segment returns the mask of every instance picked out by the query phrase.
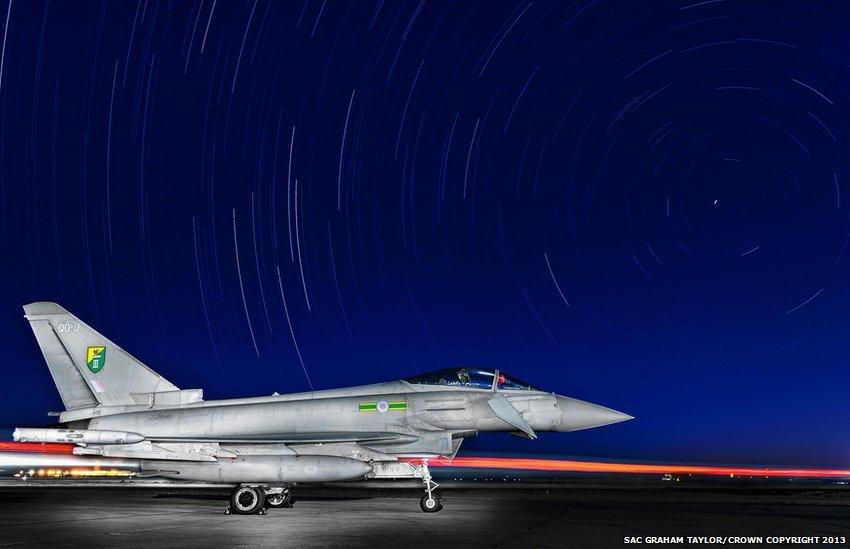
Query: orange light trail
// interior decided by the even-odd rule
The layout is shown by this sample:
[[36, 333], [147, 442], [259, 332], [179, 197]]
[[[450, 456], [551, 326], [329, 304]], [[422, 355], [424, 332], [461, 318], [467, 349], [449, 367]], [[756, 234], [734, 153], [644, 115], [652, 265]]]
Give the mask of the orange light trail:
[[0, 452], [28, 452], [50, 454], [73, 454], [74, 444], [60, 443], [19, 442], [0, 442]]
[[[662, 464], [647, 464], [528, 458], [487, 457], [465, 456], [452, 459], [440, 458], [428, 459], [428, 465], [432, 467], [472, 468], [556, 472], [593, 473], [654, 474], [729, 476], [835, 478], [850, 477], [850, 470], [834, 469], [750, 467]], [[404, 461], [418, 464], [421, 459], [405, 459]]]
[[[664, 464], [586, 461], [536, 458], [491, 457], [479, 456], [460, 456], [453, 459], [441, 458], [432, 458], [428, 460], [429, 467], [469, 468], [574, 473], [654, 474], [759, 477], [838, 478], [850, 478], [850, 469], [791, 468]], [[72, 455], [75, 445], [59, 443], [40, 443], [0, 442], [0, 452], [31, 452], [49, 454], [63, 454]], [[422, 463], [420, 458], [402, 458], [402, 461], [414, 464]]]

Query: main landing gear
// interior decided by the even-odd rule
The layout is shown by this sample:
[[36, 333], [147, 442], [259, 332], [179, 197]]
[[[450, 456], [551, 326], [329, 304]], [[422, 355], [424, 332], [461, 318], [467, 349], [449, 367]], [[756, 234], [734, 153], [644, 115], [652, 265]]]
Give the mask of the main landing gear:
[[260, 486], [242, 485], [235, 487], [231, 494], [229, 507], [225, 510], [225, 514], [249, 515], [253, 514], [264, 515], [268, 514], [266, 508], [291, 508], [294, 501], [289, 488]]
[[225, 514], [232, 514], [247, 515], [254, 514], [267, 514], [264, 505], [266, 497], [265, 492], [262, 488], [242, 485], [235, 488], [231, 494], [230, 499], [230, 506], [226, 509]]
[[288, 488], [284, 488], [280, 493], [269, 493], [266, 497], [266, 505], [270, 508], [292, 508], [295, 500]]
[[439, 485], [433, 481], [428, 466], [428, 460], [423, 458], [421, 466], [422, 480], [425, 486], [425, 495], [423, 495], [420, 501], [420, 506], [423, 512], [430, 513], [438, 512], [444, 508], [433, 492]]

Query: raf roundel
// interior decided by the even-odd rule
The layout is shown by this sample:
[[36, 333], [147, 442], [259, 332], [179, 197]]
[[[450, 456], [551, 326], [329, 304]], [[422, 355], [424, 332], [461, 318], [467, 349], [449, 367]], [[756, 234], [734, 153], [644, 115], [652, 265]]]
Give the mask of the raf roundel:
[[389, 406], [388, 402], [384, 401], [379, 401], [376, 406], [377, 411], [381, 413], [385, 413], [389, 410]]

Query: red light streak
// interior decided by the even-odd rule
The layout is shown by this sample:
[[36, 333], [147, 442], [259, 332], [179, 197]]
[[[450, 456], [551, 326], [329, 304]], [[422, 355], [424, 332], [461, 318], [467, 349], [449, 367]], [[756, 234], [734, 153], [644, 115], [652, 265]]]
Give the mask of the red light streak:
[[[463, 456], [452, 459], [442, 458], [432, 458], [428, 460], [429, 467], [444, 467], [513, 470], [574, 473], [595, 473], [697, 475], [720, 476], [765, 477], [845, 478], [850, 478], [850, 470], [840, 469], [752, 467], [669, 464], [654, 464], [588, 461], [534, 458]], [[74, 444], [53, 443], [0, 442], [0, 452], [25, 452], [73, 455]], [[402, 461], [414, 464], [422, 463], [420, 458], [402, 458]]]
[[[436, 467], [499, 469], [556, 472], [600, 473], [701, 475], [722, 476], [795, 477], [820, 478], [850, 477], [850, 470], [835, 469], [784, 468], [689, 465], [669, 464], [645, 464], [528, 458], [484, 457], [465, 456], [452, 459], [440, 458], [428, 459], [428, 466]], [[418, 464], [421, 459], [405, 459], [406, 462]]]
[[17, 442], [0, 442], [0, 452], [27, 452], [49, 454], [73, 454], [74, 444], [60, 443]]

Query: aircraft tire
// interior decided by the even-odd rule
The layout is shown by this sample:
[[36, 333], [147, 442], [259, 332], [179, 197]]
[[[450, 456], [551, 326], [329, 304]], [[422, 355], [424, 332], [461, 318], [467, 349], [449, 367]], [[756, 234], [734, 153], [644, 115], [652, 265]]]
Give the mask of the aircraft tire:
[[259, 488], [247, 486], [239, 486], [233, 490], [230, 500], [230, 506], [232, 513], [242, 515], [261, 514], [264, 509], [265, 499], [265, 494], [263, 490]]
[[439, 500], [435, 497], [429, 498], [429, 494], [425, 494], [420, 500], [420, 506], [423, 512], [432, 513], [439, 512], [443, 507]]
[[270, 508], [291, 508], [293, 500], [291, 494], [274, 494], [266, 496], [266, 506]]

